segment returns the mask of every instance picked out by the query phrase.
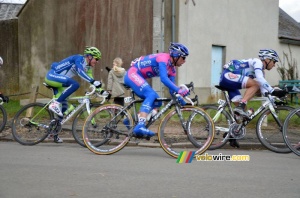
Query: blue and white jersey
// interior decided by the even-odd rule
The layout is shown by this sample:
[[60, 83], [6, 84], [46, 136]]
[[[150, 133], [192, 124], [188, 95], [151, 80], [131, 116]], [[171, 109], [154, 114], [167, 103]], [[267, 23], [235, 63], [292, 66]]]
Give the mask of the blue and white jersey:
[[92, 68], [89, 66], [88, 66], [84, 57], [84, 56], [77, 54], [79, 55], [73, 55], [66, 58], [59, 62], [56, 62], [52, 63], [51, 68], [55, 73], [67, 76], [71, 78], [77, 75], [78, 76], [90, 83], [94, 80], [86, 73]]
[[240, 77], [247, 76], [253, 79], [255, 78], [259, 83], [261, 88], [265, 89], [270, 92], [274, 91], [273, 90], [273, 89], [265, 79], [264, 76], [264, 69], [263, 64], [261, 60], [257, 58], [252, 58], [254, 59], [233, 60], [223, 66], [225, 70], [234, 74], [238, 74], [242, 76]]

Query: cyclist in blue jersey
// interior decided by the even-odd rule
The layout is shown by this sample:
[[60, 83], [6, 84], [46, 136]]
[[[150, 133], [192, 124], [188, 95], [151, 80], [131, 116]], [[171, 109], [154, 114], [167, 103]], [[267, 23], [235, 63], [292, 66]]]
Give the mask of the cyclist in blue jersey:
[[[54, 102], [49, 105], [49, 109], [58, 115], [58, 116], [63, 117], [63, 112], [65, 112], [68, 107], [66, 99], [80, 87], [80, 84], [72, 78], [76, 75], [80, 76], [83, 79], [89, 83], [94, 85], [98, 88], [100, 88], [102, 83], [99, 81], [95, 81], [92, 74], [92, 67], [94, 67], [101, 57], [101, 52], [95, 47], [87, 47], [84, 51], [84, 55], [79, 54], [70, 56], [66, 58], [59, 62], [52, 63], [51, 68], [46, 75], [45, 82], [50, 85], [57, 88], [55, 91], [55, 97], [57, 98]], [[54, 136], [54, 142], [63, 142], [58, 136]], [[61, 110], [61, 104], [63, 105]]]
[[137, 136], [146, 136], [150, 137], [155, 135], [155, 133], [146, 128], [145, 124], [147, 116], [153, 108], [161, 107], [162, 103], [155, 104], [154, 100], [160, 96], [151, 87], [145, 79], [159, 76], [161, 81], [165, 86], [169, 88], [170, 93], [178, 92], [181, 96], [185, 96], [189, 94], [189, 90], [185, 87], [180, 87], [176, 86], [175, 82], [176, 72], [176, 66], [178, 67], [182, 66], [185, 62], [186, 58], [189, 54], [188, 48], [179, 43], [171, 43], [169, 49], [169, 53], [164, 53], [152, 54], [140, 57], [131, 62], [131, 66], [127, 72], [124, 79], [124, 83], [132, 88], [132, 89], [140, 98], [145, 99], [141, 105], [138, 117], [139, 118], [138, 123], [133, 130], [133, 133]]
[[[260, 90], [262, 94], [268, 92], [277, 97], [282, 97], [286, 95], [286, 91], [282, 90], [275, 89], [271, 87], [264, 77], [265, 70], [270, 70], [274, 67], [276, 62], [278, 62], [279, 58], [275, 50], [269, 49], [261, 49], [258, 54], [259, 58], [246, 59], [242, 60], [232, 60], [228, 63], [224, 65], [224, 70], [221, 75], [219, 85], [228, 89], [229, 97], [237, 106], [234, 110], [235, 113], [242, 116], [242, 117], [249, 118], [249, 114], [245, 112], [247, 102]], [[241, 89], [246, 89], [243, 98], [239, 90]], [[236, 146], [239, 147], [235, 139], [232, 146]]]
[[[8, 96], [4, 96], [0, 91], [0, 97], [2, 101], [8, 103], [9, 101], [9, 97]], [[3, 64], [3, 60], [1, 56], [0, 59], [0, 69]]]

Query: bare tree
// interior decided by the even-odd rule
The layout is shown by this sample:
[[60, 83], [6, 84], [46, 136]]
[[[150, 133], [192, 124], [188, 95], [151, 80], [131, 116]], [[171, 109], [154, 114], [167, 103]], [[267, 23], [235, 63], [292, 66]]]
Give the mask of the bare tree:
[[[292, 52], [289, 45], [288, 46], [289, 50], [289, 54], [283, 51], [283, 62], [279, 57], [279, 63], [277, 69], [278, 72], [282, 80], [294, 80], [299, 78], [298, 71], [297, 62], [295, 58], [293, 58], [292, 53]], [[285, 63], [287, 62], [287, 68], [285, 64]]]

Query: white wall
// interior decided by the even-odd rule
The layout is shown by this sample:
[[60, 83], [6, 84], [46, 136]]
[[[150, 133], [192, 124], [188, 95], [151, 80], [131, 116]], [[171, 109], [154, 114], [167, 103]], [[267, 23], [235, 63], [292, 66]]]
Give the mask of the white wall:
[[[186, 5], [184, 1], [179, 1], [179, 15], [176, 20], [179, 20], [178, 31], [179, 42], [186, 44], [190, 51], [190, 55], [187, 60], [186, 64], [181, 67], [178, 71], [179, 75], [179, 84], [194, 81], [196, 87], [210, 88], [211, 60], [211, 51], [212, 45], [226, 46], [226, 50], [225, 63], [232, 59], [240, 59], [257, 57], [258, 49], [265, 48], [271, 48], [277, 51], [281, 57], [283, 51], [288, 52], [287, 45], [279, 44], [278, 33], [279, 5], [279, 0], [208, 0], [195, 0], [196, 6], [190, 0]], [[271, 85], [277, 85], [279, 77], [275, 67], [272, 71], [266, 73], [266, 77]], [[300, 65], [300, 46], [292, 46], [294, 56], [297, 60]]]

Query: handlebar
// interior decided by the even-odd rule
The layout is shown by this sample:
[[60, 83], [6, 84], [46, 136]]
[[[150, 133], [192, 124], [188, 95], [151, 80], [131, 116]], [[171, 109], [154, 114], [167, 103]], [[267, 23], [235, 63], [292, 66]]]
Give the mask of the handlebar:
[[85, 96], [89, 96], [95, 93], [96, 89], [97, 88], [93, 85], [90, 85], [89, 89], [92, 89], [92, 91], [88, 92], [85, 93]]
[[90, 87], [88, 87], [92, 90], [90, 92], [86, 92], [85, 95], [86, 96], [90, 96], [94, 94], [96, 95], [96, 97], [102, 98], [102, 102], [101, 100], [100, 104], [104, 104], [106, 100], [106, 99], [108, 96], [109, 95], [107, 91], [106, 93], [108, 94], [101, 94], [94, 85], [90, 85]]
[[[183, 97], [185, 100], [186, 100], [193, 106], [195, 105], [195, 101], [197, 105], [198, 103], [198, 96], [196, 95], [194, 99], [193, 97], [193, 99], [187, 96]], [[195, 83], [191, 82], [188, 84], [184, 84], [179, 86], [186, 86], [191, 92], [192, 90], [194, 94], [194, 84]], [[182, 97], [180, 94], [175, 94], [176, 98], [181, 97]]]

